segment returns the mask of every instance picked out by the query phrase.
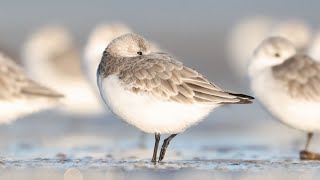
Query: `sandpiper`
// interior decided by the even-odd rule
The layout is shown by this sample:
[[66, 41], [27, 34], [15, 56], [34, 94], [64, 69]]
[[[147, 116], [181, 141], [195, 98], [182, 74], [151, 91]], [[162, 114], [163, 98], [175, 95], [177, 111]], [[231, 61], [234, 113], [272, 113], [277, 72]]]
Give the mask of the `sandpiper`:
[[158, 161], [162, 161], [165, 155], [166, 150], [171, 140], [178, 134], [200, 121], [205, 117], [214, 109], [224, 104], [246, 104], [251, 102], [252, 97], [246, 95], [229, 92], [223, 90], [208, 80], [197, 71], [185, 66], [180, 62], [174, 59], [166, 53], [153, 52], [150, 47], [149, 43], [141, 36], [133, 34], [126, 34], [117, 38], [110, 43], [104, 52], [97, 73], [97, 82], [103, 101], [108, 105], [112, 112], [118, 116], [127, 123], [139, 129], [144, 132], [155, 134], [155, 142], [152, 162], [156, 162], [157, 158], [157, 152], [161, 134], [171, 134], [163, 143]]
[[33, 33], [30, 36], [24, 45], [22, 55], [22, 62], [26, 68], [27, 71], [30, 76], [39, 82], [49, 87], [56, 89], [66, 95], [63, 101], [64, 107], [59, 109], [68, 114], [81, 116], [95, 114], [102, 112], [103, 108], [97, 99], [85, 77], [81, 69], [80, 53], [78, 52], [71, 35], [63, 26], [57, 25], [48, 25], [38, 29]]
[[251, 60], [248, 71], [251, 82], [251, 88], [255, 95], [269, 112], [279, 120], [290, 127], [307, 132], [307, 142], [304, 150], [300, 152], [300, 159], [315, 159], [320, 160], [320, 155], [308, 151], [310, 141], [314, 132], [320, 132], [320, 113], [319, 109], [320, 105], [320, 64], [305, 54], [297, 52], [296, 47], [287, 39], [280, 37], [270, 37], [263, 41], [256, 49]]

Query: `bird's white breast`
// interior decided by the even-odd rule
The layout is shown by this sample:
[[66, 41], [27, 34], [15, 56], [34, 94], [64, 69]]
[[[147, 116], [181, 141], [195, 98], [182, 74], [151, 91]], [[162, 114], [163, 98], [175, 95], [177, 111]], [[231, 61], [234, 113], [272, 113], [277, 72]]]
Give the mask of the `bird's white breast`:
[[136, 94], [124, 89], [124, 87], [117, 76], [111, 75], [104, 79], [98, 75], [98, 84], [102, 98], [113, 112], [126, 122], [147, 133], [179, 133], [198, 122], [210, 113], [210, 111], [220, 105], [213, 105], [185, 104], [173, 102], [163, 101], [151, 96]]
[[284, 86], [280, 85], [280, 84], [277, 80], [273, 78], [272, 73], [270, 69], [266, 70], [263, 70], [263, 72], [255, 74], [254, 76], [251, 76], [251, 87], [255, 95], [260, 101], [269, 111], [272, 114], [281, 121], [286, 124], [294, 128], [305, 131], [312, 132], [316, 131], [320, 131], [320, 102], [314, 102], [298, 99], [292, 98], [288, 93]]

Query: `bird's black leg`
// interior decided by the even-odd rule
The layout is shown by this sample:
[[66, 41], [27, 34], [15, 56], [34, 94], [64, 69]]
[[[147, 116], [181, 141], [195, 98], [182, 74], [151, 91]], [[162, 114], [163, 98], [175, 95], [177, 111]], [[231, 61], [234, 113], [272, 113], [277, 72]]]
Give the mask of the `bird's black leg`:
[[307, 136], [307, 141], [305, 147], [305, 151], [307, 151], [311, 140], [313, 136], [313, 133], [308, 133]]
[[164, 157], [168, 146], [170, 142], [177, 134], [173, 134], [171, 135], [167, 138], [165, 139], [161, 148], [159, 159], [159, 162], [163, 160]]
[[308, 150], [309, 145], [311, 140], [313, 136], [313, 133], [308, 133], [307, 136], [307, 141], [305, 147], [306, 148], [302, 151], [300, 151], [300, 159], [303, 160], [320, 160], [320, 154], [311, 152], [309, 151]]
[[152, 159], [151, 163], [152, 162], [156, 163], [157, 156], [157, 152], [160, 139], [160, 133], [155, 133], [155, 142], [153, 155]]

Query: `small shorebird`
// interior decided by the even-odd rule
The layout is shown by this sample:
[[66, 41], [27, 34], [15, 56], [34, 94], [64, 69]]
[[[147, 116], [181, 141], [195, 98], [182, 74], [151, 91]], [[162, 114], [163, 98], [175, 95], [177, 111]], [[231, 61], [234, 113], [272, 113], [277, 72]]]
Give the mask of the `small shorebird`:
[[9, 123], [18, 118], [35, 112], [47, 109], [52, 108], [60, 103], [60, 101], [63, 97], [63, 95], [57, 92], [37, 83], [29, 78], [21, 68], [13, 61], [9, 58], [0, 53], [0, 87], [1, 91], [0, 96], [0, 105], [1, 109], [0, 116], [0, 123]]
[[99, 102], [85, 78], [81, 69], [80, 53], [77, 50], [70, 34], [64, 27], [56, 25], [49, 25], [41, 28], [34, 32], [28, 39], [24, 45], [22, 56], [22, 61], [29, 75], [37, 81], [49, 87], [56, 89], [64, 94], [66, 96], [63, 100], [64, 107], [59, 109], [68, 114], [77, 115], [88, 115], [100, 113], [102, 112], [103, 108]]
[[198, 72], [185, 66], [180, 62], [174, 59], [166, 53], [158, 53], [152, 51], [149, 44], [143, 37], [133, 34], [126, 34], [117, 38], [110, 43], [104, 52], [97, 73], [97, 83], [103, 100], [116, 115], [129, 124], [147, 133], [155, 133], [155, 142], [152, 162], [156, 162], [157, 156], [157, 152], [161, 134], [171, 134], [163, 143], [158, 161], [162, 161], [165, 155], [166, 150], [171, 140], [178, 134], [200, 121], [214, 109], [224, 104], [246, 104], [251, 102], [252, 97], [245, 95], [228, 92], [223, 90], [208, 80]]
[[287, 39], [280, 37], [270, 37], [263, 41], [256, 49], [251, 60], [248, 71], [251, 82], [251, 88], [255, 95], [269, 112], [282, 122], [293, 128], [307, 132], [307, 141], [304, 150], [300, 152], [300, 159], [315, 159], [320, 160], [320, 155], [308, 151], [309, 144], [314, 132], [320, 132], [320, 110], [320, 64], [308, 56], [301, 53], [297, 53], [296, 47]]

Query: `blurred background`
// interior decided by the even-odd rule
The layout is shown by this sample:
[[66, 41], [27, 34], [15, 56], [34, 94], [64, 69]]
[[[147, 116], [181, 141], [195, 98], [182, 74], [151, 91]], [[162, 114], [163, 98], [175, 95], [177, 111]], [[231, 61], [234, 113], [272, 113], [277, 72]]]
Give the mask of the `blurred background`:
[[[145, 0], [137, 1], [72, 1], [67, 2], [62, 0], [48, 1], [28, 0], [30, 1], [1, 1], [0, 12], [0, 50], [23, 66], [23, 50], [25, 43], [33, 33], [44, 26], [51, 25], [60, 25], [67, 29], [72, 37], [76, 49], [79, 54], [79, 65], [91, 31], [99, 24], [117, 22], [127, 25], [132, 31], [149, 39], [165, 51], [169, 52], [187, 65], [201, 72], [209, 79], [221, 87], [237, 92], [252, 94], [245, 73], [239, 71], [238, 65], [234, 56], [233, 37], [238, 26], [253, 19], [270, 20], [274, 24], [294, 20], [305, 23], [315, 35], [319, 29], [320, 24], [318, 12], [320, 1], [312, 1], [304, 2], [296, 0], [284, 0], [280, 2], [275, 0], [263, 1], [255, 1], [245, 0], [237, 2], [228, 0], [224, 1], [149, 1]], [[65, 160], [73, 159], [141, 160], [150, 160], [154, 139], [153, 135], [143, 135], [137, 130], [123, 123], [106, 110], [98, 113], [78, 114], [60, 110], [52, 109], [47, 111], [34, 114], [21, 118], [10, 124], [4, 124], [0, 126], [0, 154], [4, 160], [11, 160], [21, 164], [26, 160], [38, 158]], [[218, 109], [196, 126], [192, 127], [172, 141], [166, 161], [181, 160], [208, 160], [217, 159], [256, 160], [269, 160], [298, 159], [298, 151], [304, 146], [305, 134], [296, 130], [289, 128], [274, 119], [256, 102], [250, 105], [241, 105], [225, 106]], [[73, 165], [52, 166], [58, 170], [57, 177]], [[15, 164], [3, 164], [5, 174], [14, 170]], [[253, 37], [244, 35], [239, 39], [245, 49], [247, 41]], [[310, 148], [320, 151], [317, 135]], [[42, 54], [42, 46], [37, 49]], [[252, 49], [242, 50], [251, 53]], [[81, 166], [82, 172], [87, 168]], [[80, 96], [82, 88], [78, 88]], [[39, 78], [39, 73], [34, 79]], [[89, 106], [83, 103], [83, 107]], [[262, 38], [267, 37], [265, 33]], [[24, 166], [30, 168], [28, 164]]]

